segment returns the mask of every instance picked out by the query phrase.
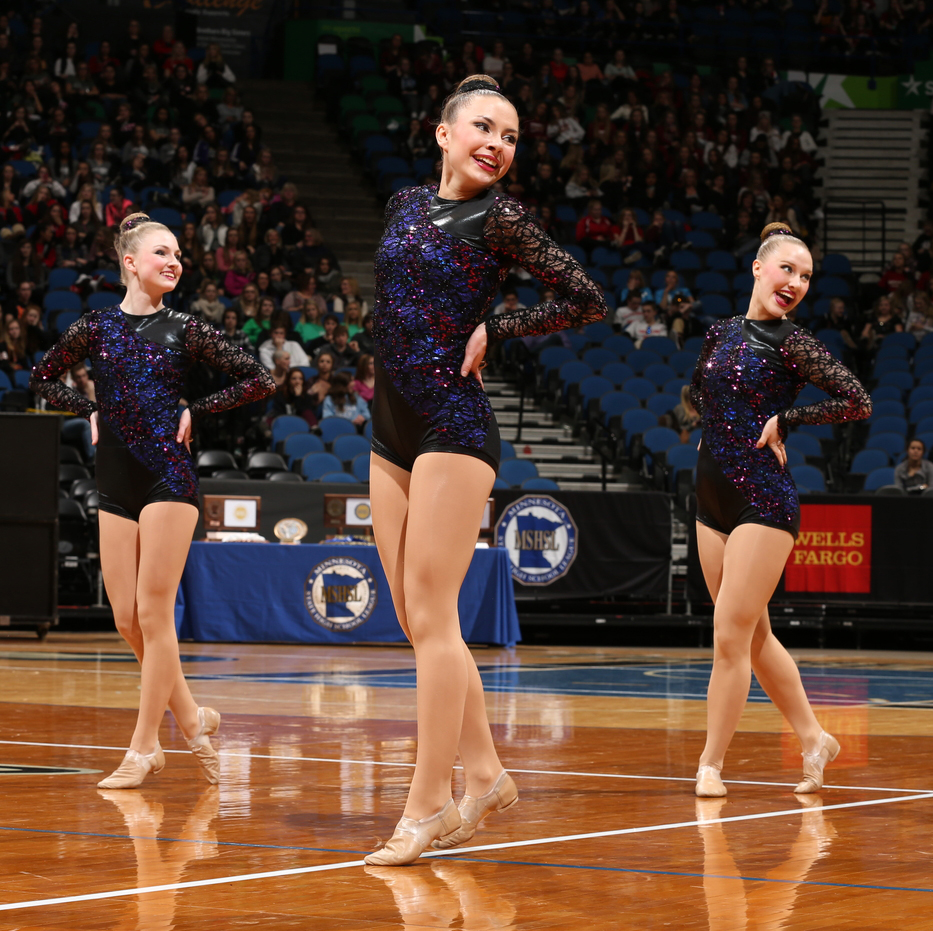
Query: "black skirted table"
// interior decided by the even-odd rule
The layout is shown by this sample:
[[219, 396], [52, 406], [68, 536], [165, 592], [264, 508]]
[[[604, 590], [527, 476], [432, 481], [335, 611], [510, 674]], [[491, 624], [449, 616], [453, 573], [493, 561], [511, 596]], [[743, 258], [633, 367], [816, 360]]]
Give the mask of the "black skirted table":
[[[198, 641], [336, 643], [405, 641], [375, 546], [352, 545], [194, 542], [191, 549], [176, 601], [176, 622], [179, 638]], [[508, 551], [493, 548], [476, 550], [461, 591], [459, 605], [462, 633], [467, 642], [512, 645], [521, 640]]]

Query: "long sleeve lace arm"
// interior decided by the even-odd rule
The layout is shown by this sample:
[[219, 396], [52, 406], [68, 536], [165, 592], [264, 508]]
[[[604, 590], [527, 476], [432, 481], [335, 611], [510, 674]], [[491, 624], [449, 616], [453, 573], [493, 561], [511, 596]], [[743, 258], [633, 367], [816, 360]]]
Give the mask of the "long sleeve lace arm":
[[488, 213], [484, 230], [486, 242], [496, 255], [528, 270], [543, 284], [552, 289], [559, 295], [560, 299], [492, 317], [485, 323], [489, 339], [504, 339], [513, 337], [542, 335], [602, 320], [607, 313], [605, 298], [577, 261], [554, 243], [539, 227], [532, 216], [517, 203], [501, 199]]
[[231, 344], [218, 332], [203, 321], [194, 318], [187, 324], [186, 343], [193, 359], [204, 361], [235, 379], [234, 383], [221, 390], [190, 404], [191, 417], [195, 419], [209, 412], [214, 413], [263, 399], [274, 393], [275, 384], [269, 372], [257, 360], [241, 349]]
[[802, 424], [834, 423], [868, 418], [871, 414], [872, 404], [870, 397], [856, 376], [846, 367], [832, 356], [821, 343], [805, 330], [798, 330], [790, 335], [783, 343], [784, 354], [789, 364], [794, 366], [801, 376], [829, 395], [827, 399], [808, 405], [789, 408], [779, 413], [778, 421], [782, 437], [786, 435], [789, 429]]
[[718, 324], [713, 324], [707, 332], [697, 362], [693, 375], [690, 388], [691, 402], [702, 418], [703, 413], [702, 384], [704, 372], [720, 334], [720, 328]]
[[43, 397], [58, 410], [66, 410], [87, 419], [98, 409], [98, 405], [61, 381], [60, 376], [74, 365], [85, 360], [89, 353], [89, 335], [86, 317], [82, 317], [69, 327], [33, 370], [29, 384], [30, 390]]

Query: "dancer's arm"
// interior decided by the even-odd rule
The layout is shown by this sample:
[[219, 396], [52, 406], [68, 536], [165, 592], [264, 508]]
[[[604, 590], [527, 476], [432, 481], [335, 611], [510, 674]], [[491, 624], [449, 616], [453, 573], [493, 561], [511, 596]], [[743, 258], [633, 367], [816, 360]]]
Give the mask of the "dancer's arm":
[[541, 335], [602, 320], [608, 314], [604, 296], [577, 261], [562, 249], [542, 231], [529, 212], [513, 201], [504, 199], [497, 202], [490, 210], [485, 223], [485, 240], [496, 256], [531, 272], [542, 283], [556, 292], [559, 299], [492, 317], [485, 323], [489, 339], [505, 339], [513, 337]]
[[85, 360], [89, 353], [89, 337], [86, 317], [82, 317], [69, 327], [33, 370], [29, 384], [31, 391], [42, 396], [59, 410], [67, 410], [88, 420], [98, 408], [97, 404], [60, 380], [61, 375], [75, 365]]
[[190, 404], [191, 417], [195, 420], [207, 412], [218, 412], [266, 398], [275, 392], [275, 384], [269, 372], [253, 357], [241, 349], [230, 344], [223, 336], [204, 321], [192, 318], [186, 328], [186, 345], [193, 359], [204, 361], [234, 378], [236, 382], [221, 390]]
[[868, 418], [871, 414], [872, 403], [869, 395], [856, 376], [845, 366], [831, 355], [822, 343], [802, 328], [790, 334], [781, 347], [788, 366], [792, 367], [805, 379], [831, 396], [826, 399], [809, 405], [789, 408], [778, 413], [778, 425], [782, 439], [786, 438], [789, 429], [802, 424], [834, 423]]

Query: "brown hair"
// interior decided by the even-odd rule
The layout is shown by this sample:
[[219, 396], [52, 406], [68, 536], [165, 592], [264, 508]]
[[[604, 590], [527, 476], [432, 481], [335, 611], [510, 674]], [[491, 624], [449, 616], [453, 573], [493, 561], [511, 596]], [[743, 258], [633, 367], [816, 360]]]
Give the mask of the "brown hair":
[[756, 255], [757, 261], [762, 261], [775, 251], [782, 242], [787, 238], [809, 250], [805, 243], [790, 227], [786, 222], [780, 221], [767, 224], [760, 233], [761, 244]]
[[127, 285], [126, 270], [123, 259], [126, 254], [135, 254], [139, 246], [139, 242], [142, 236], [151, 231], [158, 229], [164, 230], [174, 237], [174, 235], [169, 228], [160, 222], [151, 220], [147, 214], [140, 212], [129, 215], [122, 220], [119, 230], [114, 239], [114, 247], [120, 262], [120, 272], [122, 284]]
[[504, 97], [499, 90], [499, 86], [495, 79], [486, 74], [476, 74], [468, 76], [458, 84], [444, 102], [441, 110], [439, 122], [450, 123], [454, 122], [459, 111], [468, 101], [478, 94], [493, 94]]

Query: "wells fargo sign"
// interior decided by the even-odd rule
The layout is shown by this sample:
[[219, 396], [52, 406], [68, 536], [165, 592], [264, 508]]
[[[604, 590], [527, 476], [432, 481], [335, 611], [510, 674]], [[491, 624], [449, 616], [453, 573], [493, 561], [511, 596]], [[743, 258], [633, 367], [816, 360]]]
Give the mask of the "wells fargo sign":
[[805, 505], [801, 505], [801, 527], [799, 535], [786, 567], [784, 589], [789, 592], [866, 593], [871, 592], [871, 565], [872, 509], [870, 505]]

